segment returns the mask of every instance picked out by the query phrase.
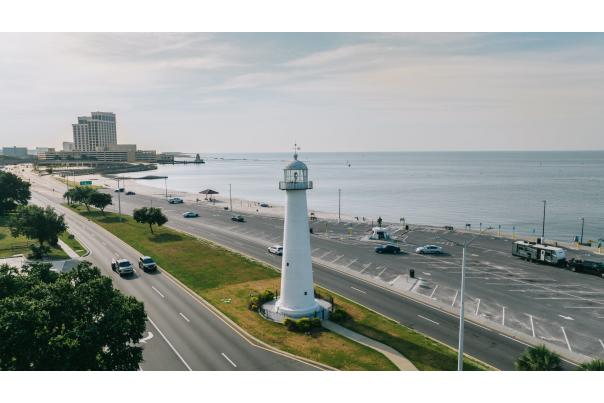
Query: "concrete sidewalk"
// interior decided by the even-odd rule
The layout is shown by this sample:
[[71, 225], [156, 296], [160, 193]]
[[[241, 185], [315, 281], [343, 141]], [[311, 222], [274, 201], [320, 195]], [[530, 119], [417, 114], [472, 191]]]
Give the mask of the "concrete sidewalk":
[[405, 357], [397, 351], [389, 346], [367, 337], [352, 331], [333, 322], [328, 320], [322, 322], [323, 327], [333, 332], [369, 347], [381, 353], [397, 366], [402, 371], [417, 371], [417, 368]]
[[66, 243], [59, 239], [58, 242], [59, 245], [68, 256], [72, 259], [79, 259], [80, 256], [68, 245]]

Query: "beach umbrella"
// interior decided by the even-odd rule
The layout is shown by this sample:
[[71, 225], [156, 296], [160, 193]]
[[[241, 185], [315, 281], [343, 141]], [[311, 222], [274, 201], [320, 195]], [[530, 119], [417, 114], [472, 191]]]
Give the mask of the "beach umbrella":
[[211, 189], [207, 189], [200, 192], [198, 193], [203, 194], [206, 196], [205, 198], [207, 201], [207, 195], [211, 195], [218, 194], [220, 193]]

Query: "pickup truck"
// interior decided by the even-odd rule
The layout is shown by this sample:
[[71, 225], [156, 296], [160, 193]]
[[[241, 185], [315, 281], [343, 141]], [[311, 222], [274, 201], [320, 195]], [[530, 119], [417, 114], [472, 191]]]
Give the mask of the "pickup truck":
[[600, 262], [591, 261], [585, 260], [578, 258], [572, 258], [566, 262], [566, 268], [571, 271], [589, 274], [604, 278], [604, 263]]
[[134, 269], [131, 263], [126, 259], [112, 259], [111, 264], [112, 271], [116, 272], [118, 274], [122, 277], [127, 275], [131, 275], [134, 273]]

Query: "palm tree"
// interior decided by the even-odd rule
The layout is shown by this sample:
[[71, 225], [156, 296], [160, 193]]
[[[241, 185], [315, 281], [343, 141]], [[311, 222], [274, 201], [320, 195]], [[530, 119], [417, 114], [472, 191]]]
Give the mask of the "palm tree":
[[595, 359], [591, 361], [586, 363], [581, 364], [578, 368], [578, 370], [589, 371], [604, 371], [604, 360], [599, 359]]
[[527, 348], [524, 352], [518, 359], [515, 364], [516, 369], [522, 371], [562, 371], [561, 359], [557, 354], [547, 349], [544, 344], [540, 346]]

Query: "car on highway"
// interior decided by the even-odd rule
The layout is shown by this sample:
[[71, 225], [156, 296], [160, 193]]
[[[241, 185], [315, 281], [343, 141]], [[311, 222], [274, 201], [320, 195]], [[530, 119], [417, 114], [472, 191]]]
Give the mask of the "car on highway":
[[241, 215], [233, 215], [231, 218], [232, 221], [239, 222], [245, 222], [245, 218]]
[[283, 246], [279, 245], [273, 245], [268, 247], [268, 252], [275, 255], [282, 256], [283, 252]]
[[118, 274], [122, 277], [127, 275], [131, 275], [134, 273], [134, 269], [132, 265], [129, 260], [125, 259], [112, 259], [111, 264], [112, 271], [116, 272]]
[[168, 198], [168, 203], [171, 204], [180, 204], [184, 203], [184, 200], [182, 198], [178, 197], [170, 197], [172, 198]]
[[156, 263], [151, 257], [147, 256], [140, 256], [139, 259], [138, 264], [139, 268], [146, 272], [155, 271], [157, 270], [157, 265]]
[[415, 249], [415, 252], [419, 254], [441, 254], [444, 252], [443, 251], [442, 247], [434, 245], [425, 245]]
[[115, 189], [114, 192], [119, 192], [121, 193], [125, 191], [125, 188], [117, 188], [119, 189]]
[[126, 195], [136, 195], [136, 193], [132, 191], [128, 191], [127, 193], [126, 191]]
[[182, 214], [184, 218], [192, 218], [199, 217], [199, 214], [196, 212], [190, 211], [188, 211]]
[[571, 271], [595, 275], [604, 278], [604, 263], [586, 260], [579, 258], [572, 258], [566, 262], [566, 268]]
[[264, 207], [266, 208], [270, 207], [269, 204], [265, 203], [261, 203], [260, 206], [260, 207]]
[[375, 247], [375, 252], [379, 254], [385, 254], [383, 253], [390, 254], [400, 254], [402, 250], [398, 246], [390, 244], [383, 244]]

